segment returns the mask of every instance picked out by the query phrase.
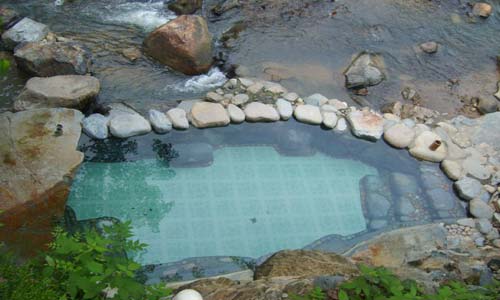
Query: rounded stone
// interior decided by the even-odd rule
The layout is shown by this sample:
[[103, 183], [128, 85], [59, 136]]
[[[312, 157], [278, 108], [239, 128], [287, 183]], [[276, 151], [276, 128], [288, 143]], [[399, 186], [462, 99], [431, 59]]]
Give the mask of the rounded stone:
[[336, 112], [322, 111], [323, 125], [328, 128], [333, 129], [337, 125], [338, 119]]
[[481, 97], [478, 102], [478, 109], [481, 114], [486, 114], [496, 112], [498, 109], [498, 102], [495, 98], [491, 97]]
[[358, 137], [369, 140], [375, 141], [381, 138], [383, 131], [384, 119], [379, 115], [375, 113], [371, 112], [367, 110], [357, 111], [352, 111], [347, 115], [347, 119], [350, 123], [353, 134]]
[[490, 4], [482, 2], [478, 2], [473, 5], [473, 7], [472, 11], [473, 15], [478, 16], [485, 18], [489, 17], [491, 15], [492, 11], [492, 7]]
[[151, 109], [148, 113], [148, 117], [151, 124], [155, 132], [160, 133], [165, 133], [171, 130], [172, 130], [172, 124], [165, 114], [157, 110]]
[[456, 161], [446, 159], [442, 161], [441, 166], [445, 174], [452, 180], [459, 180], [463, 175], [463, 169], [460, 163]]
[[96, 139], [106, 139], [108, 136], [108, 118], [100, 114], [92, 114], [82, 120], [83, 131], [89, 136]]
[[329, 99], [322, 95], [318, 93], [316, 93], [309, 96], [304, 99], [304, 103], [306, 104], [318, 106], [321, 106], [327, 103]]
[[238, 124], [241, 123], [245, 120], [245, 116], [244, 112], [240, 108], [233, 104], [229, 104], [227, 107], [227, 109], [231, 122]]
[[[447, 154], [447, 148], [440, 136], [430, 131], [422, 131], [415, 139], [409, 150], [411, 155], [419, 159], [434, 162], [440, 162], [446, 158]], [[431, 150], [430, 147], [436, 142], [442, 142], [435, 150]]]
[[280, 116], [278, 112], [277, 112], [275, 108], [269, 105], [258, 102], [252, 102], [246, 106], [244, 110], [245, 115], [247, 121], [254, 122], [274, 122], [280, 120]]
[[233, 97], [232, 98], [231, 102], [236, 105], [241, 105], [248, 102], [249, 100], [249, 96], [246, 94], [238, 94]]
[[482, 190], [482, 185], [478, 180], [468, 177], [464, 177], [454, 183], [454, 186], [457, 192], [459, 197], [464, 200], [472, 200], [472, 199], [477, 197], [481, 194]]
[[167, 113], [167, 116], [170, 120], [171, 121], [174, 128], [179, 129], [188, 129], [189, 127], [189, 122], [187, 118], [186, 112], [182, 109], [178, 108], [172, 108], [174, 109], [170, 109]]
[[276, 104], [278, 112], [279, 113], [282, 120], [289, 120], [293, 113], [293, 108], [291, 103], [285, 99], [279, 98], [276, 102]]
[[429, 54], [431, 54], [437, 52], [438, 48], [438, 44], [437, 43], [433, 41], [428, 41], [430, 42], [426, 42], [419, 45], [421, 46], [419, 46], [421, 50]]
[[112, 118], [109, 123], [109, 128], [112, 135], [116, 137], [123, 138], [149, 133], [151, 130], [151, 126], [149, 122], [143, 117], [138, 114], [125, 114], [120, 114]]
[[218, 103], [204, 102], [196, 102], [193, 106], [191, 110], [191, 119], [194, 126], [198, 128], [203, 128], [225, 126], [230, 123], [230, 119], [228, 114], [222, 105]]
[[296, 107], [294, 111], [294, 115], [297, 120], [301, 122], [315, 125], [319, 125], [321, 124], [323, 120], [322, 119], [321, 112], [318, 106], [311, 105], [307, 104], [303, 105], [300, 105]]
[[399, 148], [405, 148], [409, 146], [413, 141], [415, 137], [415, 133], [413, 129], [408, 127], [403, 123], [398, 123], [388, 128], [385, 132], [383, 136], [384, 140], [389, 144], [394, 147]]
[[348, 124], [347, 126], [347, 122], [345, 118], [342, 117], [338, 119], [336, 128], [334, 128], [338, 131], [342, 132], [346, 130], [347, 130]]
[[173, 300], [203, 300], [203, 298], [201, 294], [195, 290], [191, 289], [185, 289], [178, 293], [174, 296]]
[[480, 199], [475, 198], [469, 202], [469, 210], [472, 216], [473, 216], [480, 219], [491, 219], [494, 213], [494, 211], [490, 206]]

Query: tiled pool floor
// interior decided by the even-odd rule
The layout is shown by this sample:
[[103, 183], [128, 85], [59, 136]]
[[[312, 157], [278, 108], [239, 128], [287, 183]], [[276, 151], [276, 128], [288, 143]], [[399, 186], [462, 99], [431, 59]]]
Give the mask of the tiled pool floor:
[[73, 184], [68, 204], [75, 210], [78, 220], [108, 216], [132, 221], [136, 237], [150, 246], [139, 260], [145, 264], [171, 262], [190, 257], [211, 256], [235, 256], [258, 257], [278, 250], [300, 248], [328, 234], [350, 235], [367, 229], [360, 199], [360, 179], [367, 175], [378, 175], [377, 169], [358, 161], [332, 158], [319, 152], [311, 156], [284, 156], [277, 153], [273, 147], [256, 146], [240, 147], [224, 147], [214, 151], [212, 164], [204, 167], [182, 168], [171, 168], [164, 162], [154, 159], [144, 159], [131, 162], [99, 163], [86, 161], [80, 169]]

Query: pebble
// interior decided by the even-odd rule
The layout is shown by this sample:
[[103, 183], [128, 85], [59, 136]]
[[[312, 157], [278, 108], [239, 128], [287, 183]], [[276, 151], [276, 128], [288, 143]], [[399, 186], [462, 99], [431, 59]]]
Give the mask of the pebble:
[[323, 121], [319, 107], [314, 105], [304, 104], [306, 105], [300, 105], [295, 108], [294, 115], [297, 120], [304, 123], [315, 125], [320, 125]]
[[327, 103], [329, 99], [322, 95], [318, 93], [315, 93], [305, 98], [304, 101], [305, 104], [317, 106], [321, 106]]
[[253, 85], [254, 83], [254, 81], [250, 79], [246, 78], [239, 78], [240, 83], [245, 87], [247, 87], [247, 88]]
[[430, 42], [427, 42], [420, 44], [420, 49], [425, 52], [429, 54], [432, 54], [437, 52], [438, 50], [438, 45], [437, 43], [433, 41], [428, 41]]
[[188, 129], [189, 127], [189, 122], [187, 118], [186, 112], [182, 109], [178, 108], [172, 108], [174, 109], [170, 109], [167, 113], [167, 116], [170, 120], [174, 128], [179, 129]]
[[490, 206], [480, 199], [475, 198], [469, 202], [469, 210], [471, 214], [472, 215], [477, 218], [491, 219], [493, 216], [494, 212], [492, 208]]
[[213, 92], [208, 92], [206, 95], [206, 100], [214, 102], [220, 102], [224, 100], [224, 96], [217, 94], [219, 93]]
[[498, 109], [498, 100], [493, 97], [481, 97], [479, 100], [478, 105], [478, 109], [481, 114], [486, 114], [496, 112]]
[[247, 121], [254, 122], [274, 122], [280, 120], [280, 116], [276, 109], [270, 105], [265, 104], [258, 102], [251, 102], [245, 107], [244, 111]]
[[279, 98], [276, 102], [277, 109], [281, 119], [283, 120], [287, 120], [290, 119], [293, 113], [293, 109], [292, 104], [288, 101], [282, 98]]
[[491, 15], [492, 11], [492, 7], [490, 4], [482, 2], [478, 2], [473, 5], [473, 7], [472, 11], [473, 15], [478, 16], [485, 18], [489, 17]]
[[338, 119], [337, 115], [335, 112], [323, 111], [321, 112], [323, 120], [323, 125], [327, 128], [333, 129], [337, 125]]
[[448, 178], [455, 181], [458, 180], [463, 177], [463, 169], [460, 163], [456, 161], [446, 159], [442, 161], [441, 166], [441, 167]]
[[148, 113], [148, 117], [151, 124], [155, 132], [160, 133], [165, 133], [171, 130], [172, 130], [172, 124], [165, 114], [157, 110], [151, 109]]
[[246, 94], [238, 94], [233, 97], [232, 98], [232, 103], [236, 105], [241, 105], [248, 102], [249, 100], [249, 96]]
[[408, 127], [403, 123], [399, 123], [389, 127], [384, 133], [383, 137], [386, 142], [392, 146], [398, 148], [405, 148], [409, 146], [413, 141], [415, 137], [415, 133], [413, 129]]
[[476, 223], [476, 227], [480, 233], [481, 232], [483, 234], [488, 234], [491, 230], [492, 232], [493, 227], [491, 223], [488, 219], [478, 219]]
[[264, 88], [263, 84], [259, 83], [255, 83], [247, 87], [247, 92], [251, 93], [252, 94], [256, 94], [260, 92]]
[[347, 122], [345, 118], [342, 117], [338, 119], [337, 125], [335, 129], [340, 132], [347, 130], [348, 126]]
[[477, 197], [481, 194], [482, 190], [482, 185], [478, 180], [468, 177], [464, 177], [454, 183], [454, 186], [457, 191], [459, 197], [464, 200], [472, 200], [472, 199]]
[[286, 101], [295, 102], [299, 97], [299, 95], [298, 94], [293, 92], [288, 92], [290, 93], [286, 93], [283, 97], [283, 99], [288, 100]]
[[176, 294], [173, 298], [173, 300], [203, 300], [203, 298], [200, 293], [195, 290], [191, 289], [185, 289]]
[[242, 109], [233, 104], [229, 104], [227, 107], [227, 109], [231, 122], [234, 123], [238, 124], [243, 122], [245, 119], [245, 115]]

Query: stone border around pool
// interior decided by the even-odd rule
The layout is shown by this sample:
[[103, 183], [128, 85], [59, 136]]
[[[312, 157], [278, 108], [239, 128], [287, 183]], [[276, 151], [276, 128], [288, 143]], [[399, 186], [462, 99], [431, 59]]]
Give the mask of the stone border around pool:
[[[383, 138], [388, 145], [400, 149], [407, 149], [411, 155], [417, 159], [441, 164], [441, 169], [454, 183], [454, 189], [472, 218], [461, 219], [456, 222], [461, 226], [477, 229], [479, 233], [473, 237], [477, 245], [482, 246], [488, 243], [500, 248], [500, 239], [497, 227], [500, 222], [500, 205], [498, 184], [500, 183], [500, 146], [481, 136], [493, 134], [495, 125], [500, 124], [500, 112], [489, 114], [474, 120], [459, 116], [448, 121], [438, 113], [416, 106], [411, 113], [404, 105], [396, 103], [385, 109], [386, 113], [377, 112], [366, 107], [359, 109], [337, 99], [330, 99], [320, 94], [313, 94], [303, 99], [296, 93], [287, 91], [281, 84], [253, 78], [234, 78], [229, 80], [221, 87], [207, 93], [204, 99], [188, 100], [180, 101], [176, 107], [164, 112], [149, 110], [147, 119], [128, 105], [121, 103], [109, 104], [109, 115], [92, 114], [82, 121], [83, 131], [92, 138], [105, 139], [111, 136], [122, 138], [145, 134], [153, 130], [161, 135], [174, 129], [185, 130], [192, 126], [199, 128], [219, 127], [246, 122], [270, 122], [285, 121], [293, 117], [300, 122], [324, 127], [338, 132], [344, 132], [349, 129], [355, 137], [374, 142]], [[457, 233], [471, 232], [457, 229]], [[403, 119], [398, 115], [407, 115]]]

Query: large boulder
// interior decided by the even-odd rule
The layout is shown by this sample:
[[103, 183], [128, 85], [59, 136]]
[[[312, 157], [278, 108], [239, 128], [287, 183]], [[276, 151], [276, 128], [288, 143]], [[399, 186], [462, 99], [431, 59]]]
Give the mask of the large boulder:
[[91, 63], [91, 54], [80, 45], [76, 43], [64, 42], [32, 42], [24, 45], [16, 49], [14, 55], [17, 63], [20, 68], [31, 75], [41, 77], [47, 77], [59, 75], [84, 75], [88, 73]]
[[380, 57], [376, 55], [368, 53], [362, 53], [354, 60], [344, 74], [346, 79], [346, 88], [361, 88], [376, 85], [383, 81], [385, 77], [381, 70], [383, 64]]
[[28, 42], [35, 42], [43, 40], [49, 32], [49, 28], [45, 25], [41, 23], [35, 21], [28, 18], [24, 18], [2, 34], [2, 41], [5, 48], [9, 50], [13, 50], [18, 44]]
[[295, 276], [298, 277], [328, 275], [338, 275], [348, 277], [358, 274], [358, 269], [353, 263], [344, 257], [334, 253], [329, 253], [317, 251], [299, 250], [286, 250], [277, 252], [273, 255], [262, 264], [256, 267], [254, 278], [257, 280], [262, 278], [271, 277]]
[[45, 246], [50, 239], [53, 222], [63, 216], [66, 199], [69, 193], [71, 181], [75, 171], [84, 158], [84, 154], [76, 150], [81, 133], [81, 127], [80, 123], [83, 118], [83, 114], [77, 110], [61, 108], [55, 109], [37, 109], [15, 113], [6, 112], [0, 115], [0, 211], [0, 221], [4, 226], [0, 228], [0, 240], [14, 247], [19, 246], [23, 254], [32, 254]]
[[168, 9], [174, 12], [178, 15], [187, 15], [195, 13], [198, 10], [202, 8], [203, 0], [174, 0], [168, 4]]
[[224, 126], [228, 125], [230, 123], [230, 119], [228, 114], [225, 109], [222, 105], [218, 103], [204, 102], [198, 102], [193, 105], [191, 112], [191, 120], [194, 126], [200, 128]]
[[88, 105], [98, 95], [100, 88], [100, 84], [98, 79], [92, 76], [70, 75], [62, 75], [46, 78], [35, 77], [28, 80], [23, 90], [14, 102], [14, 109], [18, 111], [37, 108], [48, 108], [61, 107], [82, 109]]
[[210, 68], [213, 62], [212, 55], [212, 36], [209, 31], [207, 24], [204, 18], [200, 16], [190, 15], [183, 15], [167, 23], [156, 29], [148, 35], [144, 42], [145, 52], [152, 57], [162, 63], [176, 70], [188, 75], [194, 75], [207, 72]]
[[355, 136], [365, 139], [374, 141], [380, 139], [383, 133], [384, 119], [379, 115], [375, 113], [368, 111], [364, 110], [362, 111], [352, 111], [347, 115], [347, 119], [351, 126], [352, 131]]

